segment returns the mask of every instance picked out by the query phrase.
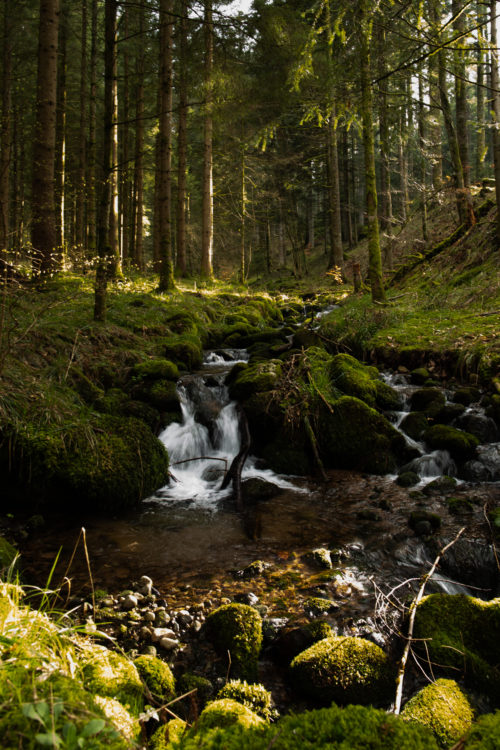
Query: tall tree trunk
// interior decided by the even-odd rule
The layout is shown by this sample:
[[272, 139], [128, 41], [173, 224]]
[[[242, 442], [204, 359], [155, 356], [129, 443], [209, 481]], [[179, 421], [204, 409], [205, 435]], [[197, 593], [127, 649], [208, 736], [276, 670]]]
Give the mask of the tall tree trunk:
[[139, 17], [138, 21], [139, 43], [136, 55], [135, 67], [136, 71], [136, 105], [134, 177], [131, 238], [133, 263], [141, 271], [145, 269], [143, 234], [144, 212], [144, 106], [145, 88], [144, 84], [145, 68], [145, 59], [143, 37], [145, 29], [145, 7], [144, 2], [140, 2], [138, 9]]
[[373, 302], [385, 302], [385, 292], [383, 283], [381, 253], [377, 209], [377, 195], [373, 125], [373, 113], [370, 62], [371, 62], [370, 47], [372, 34], [373, 20], [369, 0], [363, 0], [362, 5], [360, 26], [361, 106], [366, 192], [366, 203], [368, 227], [368, 242], [369, 264], [368, 271], [371, 287], [371, 294]]
[[120, 235], [121, 254], [123, 266], [128, 269], [131, 263], [130, 250], [130, 240], [131, 220], [130, 216], [131, 202], [131, 183], [130, 154], [130, 119], [131, 115], [130, 96], [130, 57], [128, 40], [131, 33], [131, 26], [130, 22], [131, 10], [125, 5], [123, 10], [122, 21], [124, 28], [124, 38], [121, 45], [123, 52], [123, 86], [120, 104], [121, 104], [121, 155], [118, 173], [119, 177]]
[[31, 239], [33, 250], [33, 272], [35, 276], [47, 275], [57, 270], [57, 259], [55, 254], [57, 245], [56, 222], [55, 218], [54, 167], [56, 132], [57, 68], [59, 0], [40, 0], [36, 110], [33, 146], [32, 193], [32, 216]]
[[87, 258], [91, 264], [95, 262], [97, 250], [97, 227], [96, 174], [96, 103], [97, 81], [97, 36], [98, 14], [98, 0], [91, 0], [91, 38], [90, 61], [90, 89], [88, 117], [89, 121], [87, 173]]
[[330, 114], [327, 131], [327, 154], [328, 176], [329, 216], [330, 252], [328, 262], [329, 269], [338, 269], [341, 275], [344, 267], [341, 225], [340, 196], [338, 150], [336, 124], [336, 107], [333, 103]]
[[380, 134], [380, 154], [381, 158], [380, 167], [380, 227], [391, 235], [393, 226], [391, 185], [390, 162], [390, 147], [388, 113], [387, 98], [388, 79], [385, 77], [387, 65], [386, 66], [385, 47], [386, 43], [385, 36], [385, 30], [380, 30], [379, 35], [379, 76], [384, 79], [380, 82], [378, 99]]
[[64, 256], [65, 236], [65, 209], [66, 135], [66, 124], [67, 88], [66, 84], [67, 74], [67, 57], [68, 19], [69, 9], [65, 0], [60, 0], [62, 3], [60, 12], [57, 89], [56, 134], [55, 167], [55, 189], [56, 223], [58, 265], [62, 265]]
[[103, 175], [100, 192], [97, 238], [98, 261], [95, 284], [94, 309], [94, 319], [101, 322], [105, 322], [106, 314], [107, 282], [109, 275], [109, 269], [113, 262], [113, 249], [110, 244], [110, 217], [112, 210], [113, 189], [112, 184], [114, 166], [113, 157], [113, 141], [115, 124], [114, 117], [114, 85], [116, 62], [116, 24], [117, 0], [105, 0], [105, 41], [104, 64], [104, 102], [103, 125]]
[[[467, 124], [468, 116], [466, 81], [466, 66], [465, 51], [459, 48], [454, 51], [455, 96], [456, 118], [456, 130], [465, 187], [470, 189], [470, 167]], [[466, 26], [465, 9], [463, 0], [452, 0], [452, 12], [455, 17], [453, 25], [454, 31], [456, 35], [464, 35]], [[458, 43], [459, 47], [464, 47], [464, 40], [461, 38]]]
[[115, 280], [122, 277], [119, 230], [119, 224], [118, 165], [118, 153], [119, 149], [118, 136], [118, 85], [117, 54], [117, 31], [115, 18], [113, 63], [112, 78], [112, 94], [111, 98], [112, 104], [111, 137], [111, 171], [109, 176], [111, 192], [111, 199], [109, 211], [108, 228], [109, 235], [108, 244], [110, 251], [110, 261], [108, 271], [110, 279]]
[[173, 55], [172, 47], [173, 41], [173, 0], [161, 0], [160, 5], [160, 84], [159, 147], [159, 162], [160, 172], [158, 202], [158, 216], [157, 225], [159, 232], [160, 274], [159, 291], [168, 291], [175, 288], [172, 254], [171, 196], [172, 166], [172, 89]]
[[341, 202], [343, 237], [349, 248], [353, 247], [352, 210], [352, 202], [350, 172], [349, 145], [347, 126], [342, 128], [342, 189], [343, 201]]
[[187, 273], [186, 228], [186, 196], [187, 174], [187, 133], [188, 111], [188, 84], [187, 75], [188, 53], [188, 11], [187, 0], [182, 0], [181, 9], [179, 61], [179, 104], [177, 150], [178, 167], [177, 172], [177, 205], [176, 209], [177, 249], [176, 272], [179, 277], [185, 277]]
[[78, 136], [78, 167], [76, 181], [76, 202], [75, 225], [75, 246], [78, 254], [84, 257], [86, 249], [85, 214], [86, 196], [86, 166], [87, 146], [86, 141], [87, 119], [87, 29], [88, 25], [87, 10], [87, 0], [82, 1], [80, 64], [80, 87], [79, 94], [80, 112]]
[[12, 152], [11, 103], [12, 73], [11, 57], [12, 51], [12, 42], [10, 32], [10, 27], [13, 9], [13, 0], [4, 0], [3, 25], [2, 85], [2, 117], [0, 127], [0, 269], [10, 247], [10, 169]]
[[496, 0], [490, 0], [490, 11], [491, 27], [490, 31], [491, 51], [491, 96], [493, 104], [493, 149], [497, 212], [497, 220], [496, 231], [497, 241], [500, 246], [500, 84], [498, 68], [497, 33], [496, 23], [497, 13], [497, 4]]
[[205, 51], [204, 73], [205, 95], [204, 137], [203, 172], [202, 199], [202, 239], [201, 272], [202, 277], [209, 279], [213, 277], [213, 156], [213, 116], [212, 112], [213, 106], [213, 35], [212, 0], [205, 0], [204, 23]]
[[[429, 140], [432, 150], [430, 153], [432, 168], [432, 184], [434, 191], [439, 191], [443, 183], [442, 158], [442, 130], [440, 113], [441, 107], [441, 103], [439, 81], [439, 54], [429, 56], [428, 65], [429, 89], [430, 104], [429, 127]], [[431, 0], [429, 7], [429, 14], [434, 33], [437, 33], [438, 25], [440, 21], [438, 10], [436, 4], [436, 0]]]
[[[476, 107], [477, 111], [476, 138], [476, 180], [482, 180], [485, 172], [486, 140], [485, 127], [485, 58], [484, 45], [485, 29], [481, 26], [478, 30], [477, 55]], [[477, 0], [477, 21], [478, 25], [482, 24], [485, 20], [486, 14], [483, 8], [483, 0]]]
[[240, 209], [241, 213], [240, 226], [240, 259], [239, 280], [241, 284], [244, 284], [247, 272], [245, 255], [246, 225], [245, 221], [246, 217], [247, 207], [246, 179], [245, 172], [245, 147], [242, 142], [241, 148], [240, 171]]
[[418, 79], [419, 87], [418, 125], [419, 143], [419, 149], [420, 151], [419, 158], [421, 166], [420, 175], [420, 180], [422, 196], [422, 233], [424, 241], [428, 241], [427, 212], [427, 159], [426, 136], [425, 104], [424, 101], [424, 88], [422, 71], [420, 71]]

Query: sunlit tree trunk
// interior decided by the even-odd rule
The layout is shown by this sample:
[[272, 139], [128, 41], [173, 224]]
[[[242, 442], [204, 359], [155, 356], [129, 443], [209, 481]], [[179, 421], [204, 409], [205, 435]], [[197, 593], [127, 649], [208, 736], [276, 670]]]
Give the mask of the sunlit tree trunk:
[[110, 244], [110, 216], [112, 209], [113, 188], [112, 183], [114, 166], [113, 157], [114, 113], [114, 83], [116, 59], [116, 22], [117, 0], [105, 0], [105, 43], [104, 66], [104, 102], [103, 125], [103, 175], [100, 194], [97, 236], [98, 263], [96, 272], [94, 306], [94, 319], [101, 322], [105, 322], [106, 312], [107, 283], [110, 267], [113, 262], [113, 250]]
[[121, 40], [123, 65], [123, 79], [122, 92], [119, 103], [121, 130], [120, 138], [121, 150], [120, 164], [118, 168], [119, 182], [119, 192], [120, 240], [122, 263], [124, 268], [129, 268], [131, 261], [130, 253], [131, 207], [131, 197], [130, 140], [131, 135], [130, 123], [131, 113], [130, 90], [130, 57], [128, 40], [131, 34], [131, 25], [130, 21], [131, 9], [125, 5], [123, 12], [122, 19], [124, 39]]
[[69, 10], [65, 0], [63, 0], [60, 13], [59, 32], [58, 67], [57, 88], [56, 137], [55, 166], [55, 191], [57, 244], [56, 249], [58, 265], [62, 264], [64, 255], [65, 237], [65, 210], [66, 192], [65, 188], [66, 174], [66, 152], [67, 88], [66, 84], [67, 74], [67, 49], [68, 27], [68, 16]]
[[[485, 169], [486, 143], [485, 124], [485, 63], [484, 40], [486, 32], [485, 27], [481, 26], [478, 31], [477, 56], [476, 108], [477, 112], [476, 117], [477, 121], [476, 128], [476, 179], [480, 180], [484, 177]], [[483, 8], [483, 0], [478, 0], [477, 5], [477, 21], [478, 25], [482, 24], [487, 16]]]
[[340, 194], [339, 175], [338, 150], [336, 123], [336, 107], [333, 103], [330, 113], [327, 132], [327, 149], [328, 181], [329, 210], [328, 212], [329, 222], [330, 250], [328, 263], [329, 269], [338, 268], [341, 274], [344, 266], [343, 258], [342, 233], [341, 228]]
[[456, 124], [457, 137], [462, 167], [464, 184], [467, 190], [470, 186], [470, 166], [468, 136], [468, 115], [466, 81], [467, 76], [465, 51], [460, 48], [464, 46], [465, 41], [463, 37], [466, 27], [465, 8], [463, 0], [452, 0], [452, 12], [455, 17], [453, 25], [455, 35], [462, 35], [458, 43], [459, 48], [454, 51], [455, 94]]
[[419, 89], [418, 124], [419, 144], [420, 151], [419, 158], [421, 166], [420, 173], [420, 178], [422, 197], [422, 234], [424, 241], [428, 241], [427, 212], [427, 158], [426, 135], [425, 105], [424, 102], [424, 85], [422, 72], [420, 72], [418, 77]]
[[55, 254], [57, 243], [55, 211], [55, 195], [54, 170], [56, 131], [57, 73], [59, 0], [40, 0], [36, 110], [33, 147], [32, 190], [32, 215], [31, 238], [33, 253], [33, 272], [35, 276], [49, 274], [57, 270], [57, 259]]
[[373, 23], [370, 0], [364, 0], [361, 4], [360, 33], [361, 101], [362, 129], [363, 137], [366, 192], [366, 203], [368, 227], [368, 245], [369, 261], [368, 274], [371, 286], [371, 294], [373, 302], [384, 302], [386, 297], [383, 283], [381, 253], [377, 209], [377, 197], [374, 142], [373, 125], [373, 112], [370, 65], [371, 59], [370, 51]]
[[213, 116], [212, 112], [213, 104], [213, 95], [212, 91], [213, 85], [213, 35], [212, 0], [205, 0], [204, 25], [205, 47], [205, 63], [204, 74], [205, 96], [204, 135], [203, 172], [202, 197], [202, 239], [201, 272], [202, 277], [209, 279], [213, 277], [213, 152]]
[[132, 209], [131, 253], [134, 265], [141, 270], [145, 268], [143, 235], [144, 211], [144, 107], [145, 87], [144, 83], [145, 71], [145, 59], [143, 39], [145, 28], [145, 4], [141, 2], [137, 10], [139, 16], [138, 23], [139, 43], [136, 55], [135, 67], [136, 73], [136, 93], [135, 98], [136, 106], [135, 110], [136, 120], [135, 126], [134, 167], [134, 177]]
[[87, 148], [86, 140], [87, 120], [87, 29], [88, 25], [87, 10], [87, 0], [82, 1], [80, 64], [80, 84], [79, 97], [80, 109], [78, 137], [78, 165], [76, 181], [76, 202], [75, 225], [75, 245], [78, 253], [84, 256], [86, 248], [85, 215], [86, 197], [86, 181], [85, 177]]
[[91, 9], [91, 38], [90, 61], [90, 83], [89, 112], [88, 116], [89, 122], [87, 166], [87, 257], [92, 264], [95, 260], [97, 249], [97, 214], [96, 191], [96, 101], [97, 79], [97, 40], [98, 0], [92, 0]]
[[159, 233], [159, 244], [160, 278], [159, 287], [161, 291], [168, 291], [175, 288], [172, 251], [171, 198], [172, 164], [172, 89], [173, 55], [172, 49], [173, 37], [173, 0], [161, 0], [160, 5], [160, 85], [159, 144], [159, 165], [160, 171], [158, 187], [158, 217], [156, 222]]
[[110, 249], [109, 278], [115, 280], [122, 277], [119, 230], [119, 210], [118, 177], [119, 172], [118, 159], [118, 84], [117, 57], [117, 32], [115, 19], [113, 64], [112, 75], [112, 95], [111, 99], [112, 105], [111, 128], [111, 169], [109, 177], [111, 186], [111, 201], [109, 211], [108, 230], [109, 234], [108, 243]]

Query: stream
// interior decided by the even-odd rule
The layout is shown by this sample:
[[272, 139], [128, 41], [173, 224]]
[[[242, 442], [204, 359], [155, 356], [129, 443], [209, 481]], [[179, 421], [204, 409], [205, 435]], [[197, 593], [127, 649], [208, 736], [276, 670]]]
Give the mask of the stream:
[[[235, 362], [247, 358], [244, 350], [219, 350], [206, 354], [203, 370], [182, 378], [178, 385], [182, 406], [182, 422], [169, 425], [160, 435], [171, 456], [172, 480], [135, 510], [113, 519], [94, 515], [48, 519], [23, 546], [23, 565], [28, 577], [43, 586], [59, 549], [61, 553], [53, 585], [65, 574], [72, 578], [72, 594], [89, 592], [89, 572], [82, 544], [66, 570], [83, 525], [85, 532], [94, 586], [111, 592], [127, 589], [144, 574], [151, 577], [171, 608], [184, 608], [204, 601], [213, 606], [236, 597], [255, 597], [267, 617], [284, 617], [299, 622], [311, 617], [307, 602], [311, 596], [325, 598], [335, 603], [329, 618], [339, 632], [351, 632], [352, 624], [374, 615], [380, 590], [386, 591], [403, 581], [415, 581], [431, 564], [444, 539], [449, 541], [464, 524], [468, 532], [428, 587], [429, 591], [463, 592], [489, 598], [499, 593], [497, 568], [483, 509], [486, 503], [499, 504], [500, 482], [458, 482], [452, 496], [465, 499], [466, 516], [449, 513], [443, 493], [425, 490], [438, 475], [458, 473], [446, 451], [425, 452], [425, 446], [406, 438], [419, 454], [410, 467], [419, 474], [420, 483], [411, 489], [398, 486], [393, 475], [383, 477], [338, 470], [328, 472], [328, 482], [276, 475], [250, 456], [245, 465], [242, 480], [258, 478], [274, 486], [272, 499], [251, 504], [240, 517], [233, 508], [230, 489], [219, 491], [223, 475], [239, 448], [238, 422], [234, 403], [229, 402], [223, 379]], [[408, 524], [409, 511], [423, 509], [441, 516], [440, 536], [418, 537]], [[319, 547], [331, 551], [333, 567], [326, 578], [311, 560], [311, 551]], [[385, 381], [402, 392], [406, 404], [414, 388], [401, 374], [384, 374]], [[267, 577], [247, 580], [243, 569], [256, 560], [264, 561], [271, 571]], [[404, 405], [401, 412], [388, 415], [395, 426], [399, 426], [409, 407]]]

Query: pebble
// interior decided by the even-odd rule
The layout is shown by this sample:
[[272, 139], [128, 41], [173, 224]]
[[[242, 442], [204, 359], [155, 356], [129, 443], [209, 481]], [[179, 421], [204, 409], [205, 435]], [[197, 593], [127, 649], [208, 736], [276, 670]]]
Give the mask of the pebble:
[[175, 637], [174, 631], [168, 628], [154, 628], [152, 631], [152, 641], [161, 641], [162, 638], [170, 638]]
[[151, 595], [153, 586], [153, 580], [148, 576], [144, 575], [140, 578], [139, 585], [139, 590], [142, 594], [147, 596]]
[[166, 650], [172, 650], [178, 646], [179, 645], [179, 641], [173, 638], [168, 637], [164, 636], [159, 641], [159, 645]]
[[132, 594], [127, 594], [124, 598], [121, 603], [121, 608], [125, 610], [130, 610], [138, 605], [138, 599], [136, 595]]
[[144, 614], [144, 620], [148, 621], [149, 622], [155, 622], [156, 616], [154, 612], [147, 610]]
[[187, 625], [189, 624], [193, 621], [193, 617], [188, 610], [182, 610], [177, 613], [176, 618], [178, 622], [182, 625]]

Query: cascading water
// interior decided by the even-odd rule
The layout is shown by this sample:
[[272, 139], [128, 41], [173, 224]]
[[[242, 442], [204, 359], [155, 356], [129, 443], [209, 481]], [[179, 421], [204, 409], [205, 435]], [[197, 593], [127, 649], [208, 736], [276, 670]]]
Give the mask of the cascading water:
[[[231, 486], [221, 492], [220, 487], [225, 472], [240, 449], [239, 422], [235, 403], [229, 401], [228, 393], [223, 381], [228, 369], [238, 361], [246, 361], [245, 352], [241, 350], [223, 350], [207, 353], [202, 372], [195, 376], [189, 376], [187, 383], [181, 381], [178, 386], [182, 412], [182, 422], [170, 424], [159, 436], [169, 453], [172, 477], [170, 483], [155, 494], [155, 499], [166, 500], [173, 502], [183, 501], [207, 509], [214, 509], [218, 501], [231, 494]], [[254, 459], [248, 457], [242, 474], [243, 478], [259, 477], [283, 488], [302, 491], [286, 479], [275, 474], [269, 470], [258, 469]]]

